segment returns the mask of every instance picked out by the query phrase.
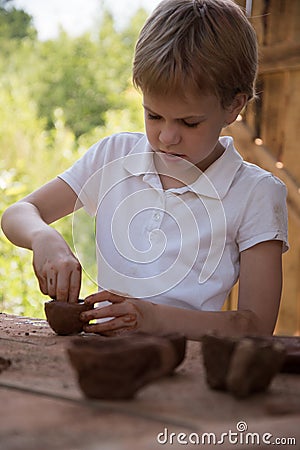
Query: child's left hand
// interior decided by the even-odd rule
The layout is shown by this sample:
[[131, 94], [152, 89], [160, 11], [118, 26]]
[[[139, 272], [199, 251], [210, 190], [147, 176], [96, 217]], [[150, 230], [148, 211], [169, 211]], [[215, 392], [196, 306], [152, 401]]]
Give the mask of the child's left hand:
[[[85, 322], [84, 329], [85, 332], [100, 333], [106, 336], [116, 336], [129, 333], [134, 331], [138, 331], [148, 333], [156, 333], [155, 315], [156, 305], [150, 302], [125, 296], [126, 295], [112, 293], [108, 291], [102, 291], [86, 298], [85, 303], [89, 305], [108, 301], [112, 304], [108, 306], [100, 306], [85, 312], [81, 314], [81, 320]], [[89, 324], [89, 321], [96, 319], [102, 319], [104, 318], [110, 318], [110, 320], [98, 323]]]

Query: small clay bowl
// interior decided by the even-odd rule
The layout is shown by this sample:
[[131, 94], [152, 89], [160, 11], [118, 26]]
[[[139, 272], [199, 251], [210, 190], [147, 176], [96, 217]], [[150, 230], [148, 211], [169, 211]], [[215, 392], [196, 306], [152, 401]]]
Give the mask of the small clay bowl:
[[47, 320], [49, 324], [53, 331], [59, 335], [67, 335], [78, 334], [82, 332], [84, 323], [80, 319], [80, 314], [85, 311], [92, 309], [92, 307], [85, 304], [83, 300], [78, 300], [78, 303], [72, 303], [54, 300], [52, 300], [45, 303], [44, 307]]
[[185, 350], [185, 338], [181, 336], [159, 337], [137, 333], [129, 336], [117, 337], [89, 336], [74, 338], [71, 342], [67, 350], [70, 361], [77, 374], [78, 382], [81, 389], [86, 397], [91, 398], [113, 400], [132, 399], [139, 389], [159, 378], [171, 374], [184, 358]]

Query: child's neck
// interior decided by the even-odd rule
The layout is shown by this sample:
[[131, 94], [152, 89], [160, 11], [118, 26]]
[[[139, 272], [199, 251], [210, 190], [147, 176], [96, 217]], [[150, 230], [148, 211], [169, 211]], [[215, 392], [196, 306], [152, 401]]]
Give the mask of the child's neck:
[[220, 158], [220, 155], [221, 157], [225, 150], [225, 149], [220, 142], [218, 142], [213, 152], [210, 154], [204, 159], [197, 164], [197, 167], [203, 172], [205, 172], [216, 160]]
[[186, 184], [175, 178], [169, 177], [171, 176], [163, 175], [162, 174], [158, 176], [160, 176], [160, 180], [163, 188], [165, 190], [179, 188], [185, 186]]
[[168, 165], [165, 162], [156, 152], [154, 155], [154, 161], [157, 173], [158, 173], [161, 181], [162, 186], [164, 190], [171, 189], [179, 188], [188, 185], [192, 184], [198, 178], [201, 173], [198, 168], [194, 165], [185, 161], [186, 160], [179, 161], [174, 164]]

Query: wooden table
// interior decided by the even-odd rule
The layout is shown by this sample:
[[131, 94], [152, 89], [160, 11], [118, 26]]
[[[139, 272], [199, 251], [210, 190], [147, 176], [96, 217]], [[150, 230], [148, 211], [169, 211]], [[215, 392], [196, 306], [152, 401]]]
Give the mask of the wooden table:
[[[67, 357], [66, 348], [72, 337], [56, 336], [44, 320], [13, 316], [2, 313], [0, 317], [0, 400], [1, 404], [0, 437], [0, 450], [146, 450], [162, 448], [178, 449], [187, 448], [212, 448], [213, 435], [206, 435], [205, 445], [195, 445], [198, 436], [200, 444], [204, 433], [213, 433], [218, 441], [222, 432], [228, 433], [223, 443], [213, 446], [227, 449], [256, 448], [256, 445], [242, 445], [239, 441], [249, 433], [256, 433], [260, 443], [259, 448], [271, 448], [261, 440], [264, 433], [272, 434], [271, 442], [278, 438], [294, 438], [294, 445], [284, 445], [285, 448], [300, 449], [300, 375], [279, 374], [275, 377], [268, 392], [254, 395], [244, 400], [237, 400], [227, 393], [210, 390], [207, 385], [201, 357], [201, 343], [188, 342], [186, 358], [173, 376], [162, 378], [141, 389], [132, 401], [101, 401], [85, 399], [78, 387], [76, 377]], [[239, 444], [234, 443], [234, 435], [228, 438], [229, 433], [237, 432], [237, 425], [240, 421], [247, 425], [247, 431], [236, 434]], [[11, 361], [11, 365], [5, 369], [4, 359]]]

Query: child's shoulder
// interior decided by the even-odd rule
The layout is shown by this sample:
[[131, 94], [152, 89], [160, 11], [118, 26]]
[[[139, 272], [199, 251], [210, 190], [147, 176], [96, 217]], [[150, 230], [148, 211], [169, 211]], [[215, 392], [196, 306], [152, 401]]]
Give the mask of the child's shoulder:
[[268, 192], [285, 191], [286, 187], [284, 183], [271, 172], [251, 162], [244, 160], [242, 156], [236, 148], [232, 137], [228, 136], [223, 136], [221, 142], [226, 149], [223, 160], [226, 164], [225, 169], [227, 173], [232, 175], [232, 178], [228, 177], [230, 183], [230, 193], [240, 195], [240, 193], [247, 195], [252, 195], [256, 191], [262, 192], [263, 191]]
[[101, 139], [89, 148], [89, 149], [84, 155], [84, 159], [93, 161], [93, 164], [106, 162], [127, 156], [135, 147], [139, 147], [144, 148], [146, 144], [146, 138], [143, 133], [133, 132], [120, 132], [105, 137]]
[[101, 144], [102, 143], [106, 145], [115, 146], [129, 146], [131, 149], [133, 144], [134, 145], [138, 143], [143, 139], [145, 138], [145, 134], [144, 134], [140, 132], [130, 132], [124, 131], [126, 132], [121, 132], [113, 134], [99, 141], [97, 144]]
[[247, 161], [243, 161], [240, 170], [239, 178], [246, 184], [250, 187], [253, 186], [271, 186], [269, 187], [276, 186], [285, 188], [285, 184], [277, 177], [271, 172], [253, 163]]

